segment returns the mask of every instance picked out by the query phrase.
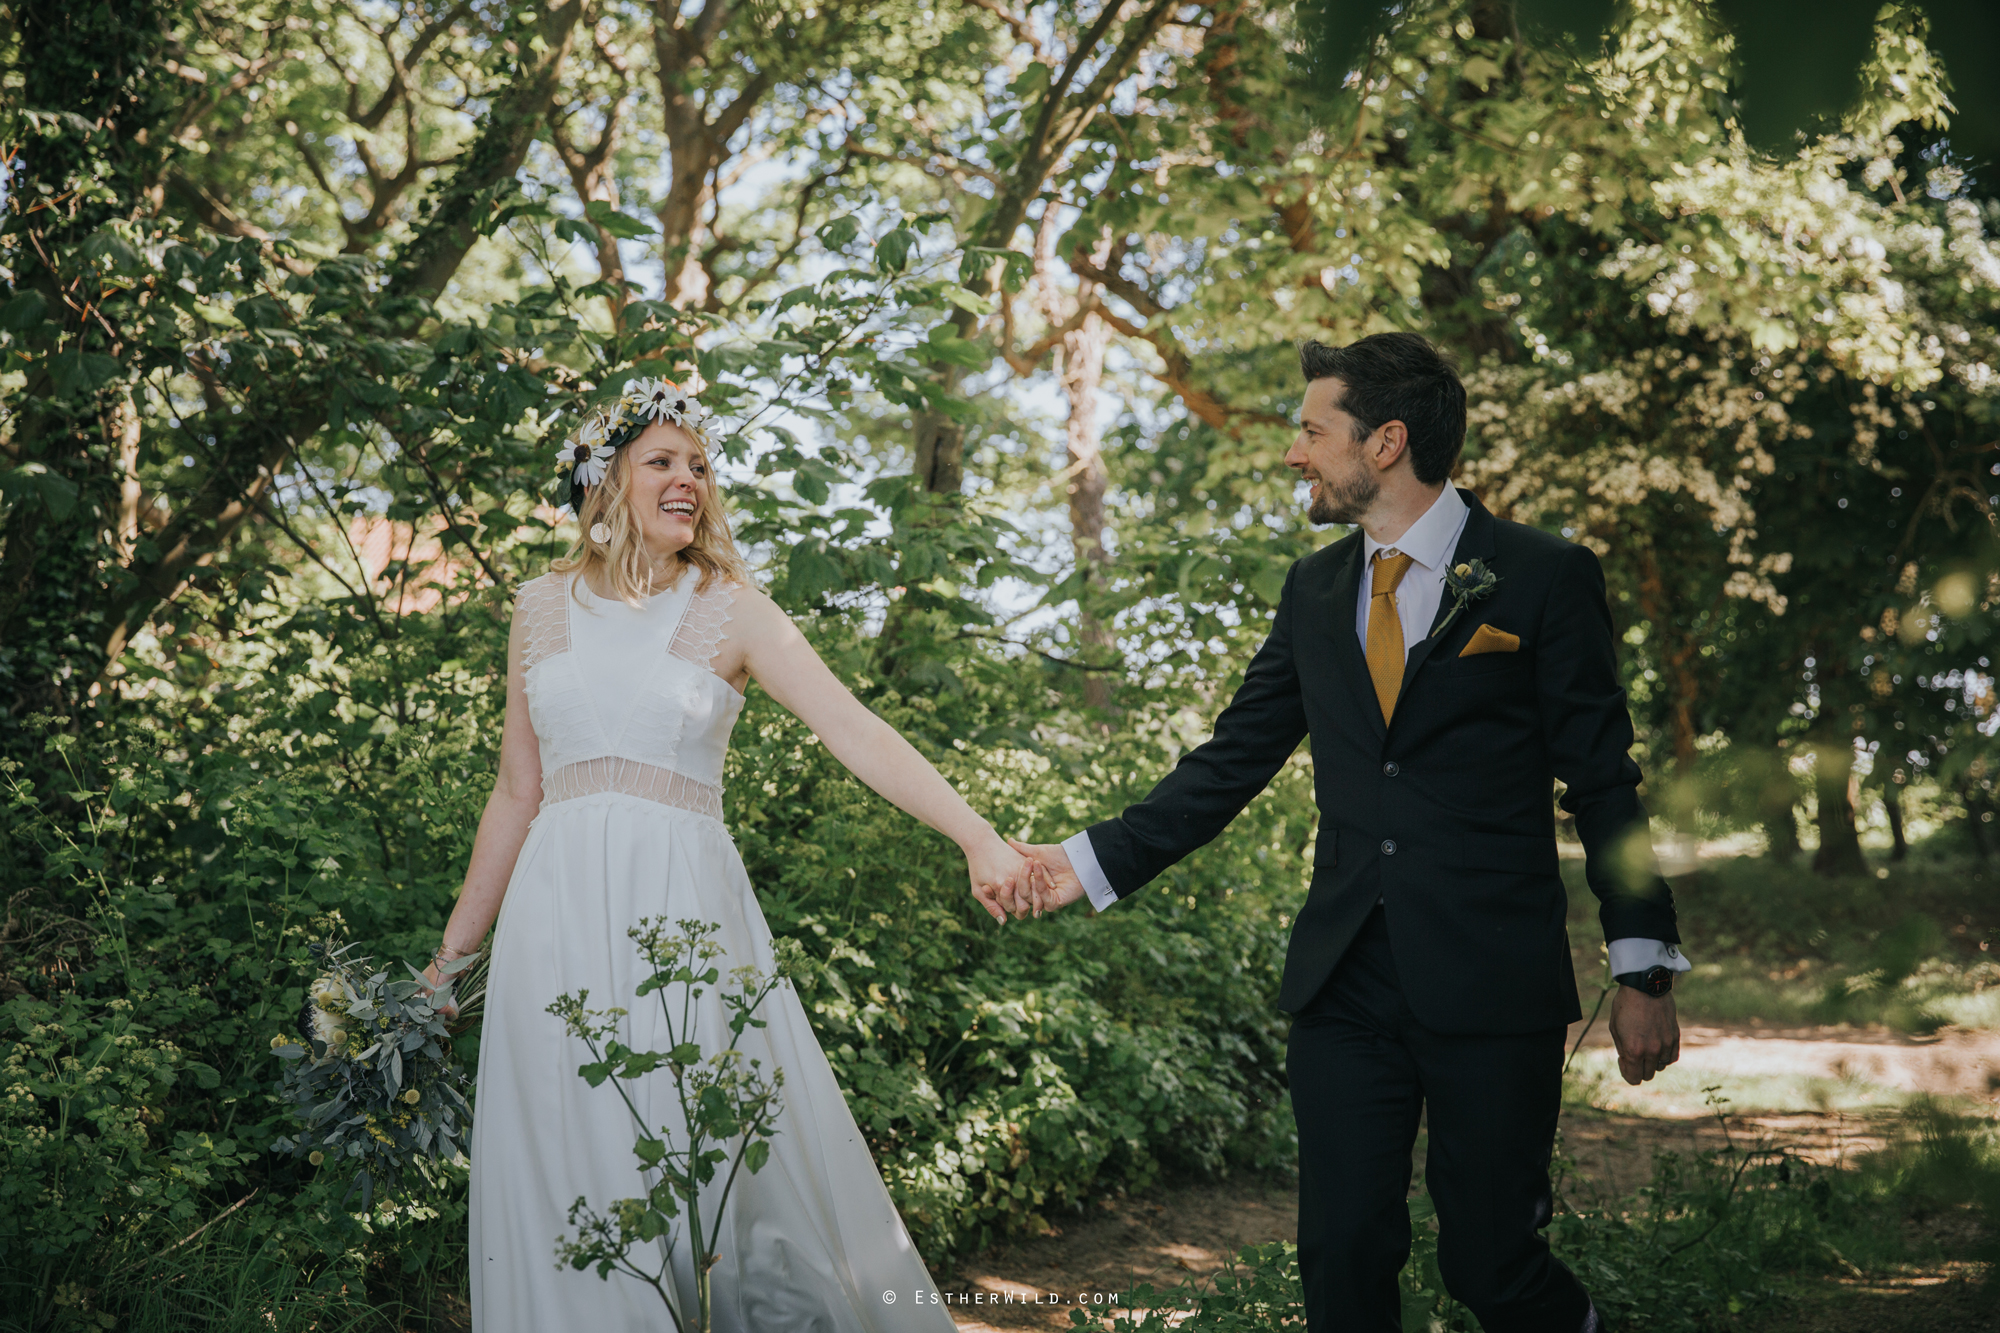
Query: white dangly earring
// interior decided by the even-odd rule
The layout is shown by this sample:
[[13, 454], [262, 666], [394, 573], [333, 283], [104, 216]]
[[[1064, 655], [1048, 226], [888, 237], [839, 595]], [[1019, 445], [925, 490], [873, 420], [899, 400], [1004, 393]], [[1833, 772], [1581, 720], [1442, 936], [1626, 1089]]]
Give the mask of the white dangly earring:
[[601, 545], [609, 544], [612, 534], [610, 527], [605, 523], [600, 521], [592, 525], [588, 535], [592, 542]]

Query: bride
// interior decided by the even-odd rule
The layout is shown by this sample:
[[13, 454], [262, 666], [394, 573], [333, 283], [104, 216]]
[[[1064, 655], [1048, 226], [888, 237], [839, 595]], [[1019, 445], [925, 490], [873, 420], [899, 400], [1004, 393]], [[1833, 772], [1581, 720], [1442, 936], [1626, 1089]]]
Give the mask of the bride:
[[[731, 538], [709, 467], [701, 409], [669, 382], [642, 380], [571, 436], [559, 457], [584, 534], [552, 571], [520, 588], [510, 635], [506, 710], [498, 777], [479, 827], [464, 886], [432, 967], [476, 949], [495, 920], [471, 1145], [470, 1293], [476, 1333], [659, 1329], [669, 1325], [656, 1292], [632, 1278], [557, 1267], [554, 1246], [579, 1195], [599, 1208], [643, 1193], [629, 1112], [611, 1087], [590, 1088], [576, 1071], [591, 1056], [545, 1008], [557, 995], [588, 989], [593, 1007], [629, 1004], [627, 1045], [648, 1048], [652, 1007], [631, 1003], [647, 970], [626, 929], [646, 916], [718, 922], [724, 967], [772, 968], [771, 936], [721, 813], [724, 752], [750, 680], [802, 719], [859, 779], [963, 848], [974, 896], [998, 922], [1027, 865], [903, 737], [850, 695], [779, 608], [754, 587]], [[772, 994], [736, 1048], [783, 1074], [783, 1108], [766, 1166], [739, 1179], [723, 1220], [713, 1284], [715, 1328], [740, 1333], [884, 1333], [953, 1328], [880, 1178], [795, 992], [786, 986]], [[637, 1080], [630, 1092], [656, 1129], [674, 1100], [661, 1078]], [[728, 1044], [727, 1016], [713, 987], [697, 1029], [709, 1052]], [[683, 1243], [672, 1257], [684, 1308], [692, 1308], [693, 1266]]]

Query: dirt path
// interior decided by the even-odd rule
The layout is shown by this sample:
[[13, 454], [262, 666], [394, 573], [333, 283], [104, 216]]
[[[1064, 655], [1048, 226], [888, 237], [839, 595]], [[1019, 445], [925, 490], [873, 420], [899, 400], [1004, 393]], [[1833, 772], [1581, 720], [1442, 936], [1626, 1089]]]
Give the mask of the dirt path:
[[[1686, 1029], [1677, 1077], [1635, 1092], [1607, 1083], [1598, 1107], [1568, 1107], [1563, 1116], [1563, 1150], [1576, 1169], [1564, 1188], [1574, 1196], [1620, 1199], [1647, 1182], [1656, 1150], [1691, 1152], [1723, 1146], [1725, 1132], [1740, 1142], [1771, 1141], [1820, 1163], [1837, 1164], [1883, 1147], [1888, 1126], [1878, 1117], [1784, 1099], [1826, 1100], [1825, 1087], [1880, 1090], [1885, 1096], [1925, 1093], [2000, 1106], [2000, 1032], [1953, 1032], [1917, 1038], [1883, 1029], [1778, 1029], [1693, 1027]], [[1062, 1220], [1058, 1234], [1000, 1246], [965, 1260], [941, 1287], [961, 1330], [1068, 1329], [1077, 1304], [1101, 1304], [1143, 1282], [1164, 1290], [1191, 1276], [1208, 1276], [1245, 1245], [1296, 1237], [1294, 1183], [1287, 1179], [1237, 1179], [1161, 1187], [1140, 1196], [1103, 1200], [1086, 1216]], [[1947, 1265], [1934, 1272], [1848, 1279], [1795, 1306], [1758, 1333], [1875, 1333], [2000, 1333], [2000, 1320], [1967, 1265]], [[1747, 1075], [1764, 1080], [1771, 1105], [1718, 1119], [1700, 1090], [1719, 1081], [1741, 1082]], [[1586, 1033], [1579, 1062], [1606, 1061], [1611, 1041], [1601, 1022]]]
[[1017, 1241], [972, 1257], [940, 1285], [961, 1330], [1070, 1329], [1070, 1312], [1081, 1305], [1099, 1308], [1144, 1282], [1159, 1290], [1174, 1287], [1191, 1274], [1206, 1277], [1246, 1245], [1296, 1238], [1295, 1182], [1291, 1178], [1239, 1178], [1155, 1189], [1144, 1194], [1101, 1201], [1091, 1215], [1064, 1221], [1056, 1235]]
[[[1683, 1072], [1698, 1075], [1815, 1078], [1869, 1083], [1901, 1092], [1985, 1099], [2000, 1091], [2000, 1031], [1951, 1029], [1928, 1035], [1912, 1035], [1881, 1027], [1766, 1028], [1745, 1026], [1717, 1027], [1691, 1025], [1683, 1029], [1681, 1061]], [[1607, 1024], [1601, 1019], [1590, 1028], [1583, 1045], [1586, 1052], [1610, 1051], [1612, 1044]], [[1571, 1045], [1584, 1025], [1571, 1027]]]

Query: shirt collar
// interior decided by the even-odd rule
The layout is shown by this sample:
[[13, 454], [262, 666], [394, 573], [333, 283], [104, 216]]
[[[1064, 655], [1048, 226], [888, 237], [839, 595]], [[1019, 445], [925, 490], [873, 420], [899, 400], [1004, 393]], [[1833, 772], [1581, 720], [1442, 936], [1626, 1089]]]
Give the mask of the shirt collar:
[[1431, 571], [1441, 570], [1452, 554], [1469, 508], [1455, 486], [1448, 483], [1430, 508], [1396, 542], [1384, 544], [1364, 535], [1364, 567], [1375, 559], [1377, 552], [1388, 548], [1409, 555], [1415, 563]]

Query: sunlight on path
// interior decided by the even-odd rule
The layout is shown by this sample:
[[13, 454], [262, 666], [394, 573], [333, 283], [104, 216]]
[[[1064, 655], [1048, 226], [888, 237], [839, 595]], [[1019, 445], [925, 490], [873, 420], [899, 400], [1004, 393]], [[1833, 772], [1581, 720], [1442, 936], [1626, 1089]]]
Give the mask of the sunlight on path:
[[1993, 1104], [2000, 1089], [2000, 1032], [1951, 1029], [1929, 1036], [1912, 1036], [1878, 1028], [1777, 1029], [1690, 1027], [1684, 1030], [1680, 1062], [1646, 1085], [1632, 1089], [1619, 1080], [1609, 1036], [1601, 1023], [1591, 1031], [1570, 1070], [1571, 1095], [1603, 1110], [1679, 1120], [1710, 1114], [1706, 1089], [1718, 1085], [1732, 1112], [1862, 1112], [1894, 1109], [1921, 1095]]

